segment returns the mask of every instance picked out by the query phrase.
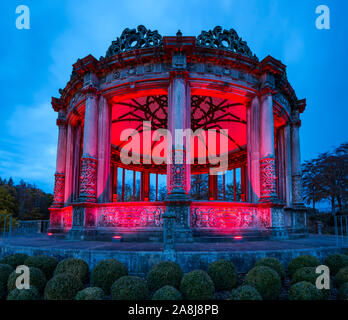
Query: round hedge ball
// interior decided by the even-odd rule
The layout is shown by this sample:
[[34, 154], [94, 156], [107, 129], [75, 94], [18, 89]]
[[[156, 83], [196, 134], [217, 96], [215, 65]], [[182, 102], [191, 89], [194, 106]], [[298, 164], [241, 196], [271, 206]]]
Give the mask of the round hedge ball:
[[235, 267], [231, 261], [221, 259], [216, 261], [209, 264], [207, 271], [208, 274], [211, 278], [214, 283], [215, 290], [219, 291], [220, 290], [230, 290], [237, 286], [238, 280], [238, 275]]
[[41, 270], [45, 275], [47, 279], [53, 278], [52, 277], [55, 269], [59, 262], [57, 258], [49, 256], [41, 255], [37, 255], [39, 256], [33, 256], [29, 257], [25, 260], [24, 264], [29, 267], [35, 267]]
[[244, 285], [239, 287], [238, 288], [233, 290], [230, 297], [230, 300], [245, 300], [249, 301], [256, 300], [262, 300], [262, 298], [258, 291], [253, 287], [248, 285]]
[[7, 264], [0, 264], [0, 282], [5, 283], [7, 283], [8, 279], [10, 275], [14, 270], [15, 269], [11, 266]]
[[332, 275], [336, 275], [340, 269], [344, 268], [344, 267], [348, 266], [348, 256], [341, 254], [332, 254], [328, 256], [327, 256], [325, 260], [324, 261], [324, 266], [325, 264], [328, 268], [329, 267], [330, 272]]
[[186, 274], [182, 279], [180, 287], [180, 290], [185, 300], [208, 300], [212, 299], [215, 289], [214, 284], [208, 273], [202, 270], [195, 270]]
[[288, 300], [321, 300], [322, 296], [316, 286], [311, 283], [306, 281], [302, 281], [292, 285], [289, 290]]
[[73, 258], [69, 258], [61, 261], [57, 266], [54, 272], [54, 276], [61, 274], [69, 273], [80, 279], [82, 283], [86, 283], [88, 281], [88, 277], [89, 269], [88, 265], [84, 260]]
[[83, 285], [80, 279], [70, 273], [64, 274], [59, 274], [55, 276], [50, 280], [49, 280], [47, 284], [44, 292], [44, 296], [46, 300], [73, 300], [79, 291], [82, 289]]
[[6, 283], [4, 283], [0, 281], [0, 300], [2, 300], [6, 298], [7, 292], [7, 287]]
[[105, 299], [105, 295], [103, 290], [101, 288], [95, 287], [88, 287], [78, 292], [75, 298], [75, 300], [103, 300]]
[[15, 268], [20, 265], [24, 265], [25, 260], [29, 257], [28, 256], [27, 254], [17, 253], [5, 257], [0, 260], [0, 263], [3, 264], [7, 264]]
[[139, 277], [135, 276], [123, 276], [114, 282], [114, 283], [111, 287], [111, 296], [113, 300], [144, 300], [148, 298], [149, 292], [147, 284], [145, 280]]
[[283, 265], [278, 259], [271, 257], [268, 257], [261, 259], [256, 262], [255, 266], [266, 266], [272, 269], [277, 272], [281, 279], [282, 281], [285, 277], [285, 269]]
[[30, 288], [28, 289], [15, 289], [10, 292], [7, 298], [7, 300], [38, 300], [40, 299], [40, 295], [38, 291], [34, 286], [30, 286]]
[[338, 288], [340, 288], [344, 283], [348, 282], [348, 267], [343, 267], [345, 268], [340, 269], [338, 273], [336, 274], [335, 279], [335, 283]]
[[167, 285], [172, 286], [176, 288], [179, 288], [183, 273], [179, 264], [169, 261], [164, 261], [166, 262], [161, 262], [157, 264], [151, 268], [147, 275], [147, 280], [150, 291], [155, 291]]
[[320, 265], [321, 264], [318, 258], [308, 255], [302, 255], [304, 256], [300, 256], [291, 260], [288, 266], [288, 270], [291, 277], [296, 271], [297, 270], [304, 267], [316, 267]]
[[279, 296], [281, 287], [281, 280], [277, 272], [270, 268], [265, 266], [257, 266], [250, 270], [246, 276], [245, 280], [245, 284], [255, 287], [262, 297], [263, 299], [268, 300], [276, 299]]
[[344, 283], [344, 284], [340, 286], [339, 291], [339, 296], [340, 300], [348, 300], [348, 282]]
[[[29, 267], [29, 281], [30, 285], [34, 286], [39, 292], [43, 292], [44, 289], [47, 282], [46, 276], [45, 275], [40, 269], [33, 267]], [[16, 279], [24, 273], [16, 273], [16, 271], [13, 271], [10, 275], [7, 282], [8, 292], [12, 292], [16, 287]]]
[[291, 284], [293, 284], [304, 281], [312, 283], [314, 286], [316, 283], [316, 281], [319, 275], [319, 274], [316, 273], [316, 268], [314, 267], [304, 267], [297, 270], [296, 271], [293, 275], [291, 280]]
[[175, 288], [171, 286], [167, 285], [157, 290], [154, 294], [152, 298], [152, 300], [182, 300], [182, 296], [180, 292]]
[[110, 294], [110, 289], [113, 283], [118, 279], [123, 276], [128, 275], [128, 271], [125, 265], [119, 261], [115, 259], [107, 259], [109, 260], [104, 260], [98, 263], [91, 273], [91, 284], [92, 286], [101, 288], [106, 294]]

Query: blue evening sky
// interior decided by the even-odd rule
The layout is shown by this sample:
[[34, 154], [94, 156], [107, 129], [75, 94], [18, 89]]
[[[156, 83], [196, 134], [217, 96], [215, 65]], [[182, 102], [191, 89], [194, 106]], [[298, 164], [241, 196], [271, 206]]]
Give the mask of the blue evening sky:
[[[348, 0], [297, 0], [293, 1], [277, 0], [174, 0], [113, 1], [41, 0], [3, 0], [0, 5], [0, 26], [1, 30], [0, 71], [1, 102], [0, 107], [0, 177], [13, 177], [17, 183], [20, 179], [33, 183], [49, 192], [53, 190], [57, 138], [56, 115], [50, 104], [51, 96], [58, 96], [58, 89], [64, 87], [69, 78], [74, 61], [91, 53], [97, 58], [105, 53], [112, 40], [119, 36], [124, 28], [142, 24], [151, 29], [156, 29], [163, 35], [174, 35], [180, 28], [184, 35], [197, 35], [203, 30], [208, 30], [219, 24], [227, 29], [234, 28], [261, 60], [269, 54], [287, 64], [288, 79], [296, 91], [298, 98], [307, 98], [307, 109], [302, 116], [301, 141], [302, 160], [307, 160], [348, 140], [347, 105], [348, 82], [347, 36]], [[328, 5], [331, 15], [331, 30], [319, 30], [315, 28], [316, 7], [322, 4]], [[15, 8], [22, 3], [30, 8], [30, 30], [17, 30], [15, 26]]]

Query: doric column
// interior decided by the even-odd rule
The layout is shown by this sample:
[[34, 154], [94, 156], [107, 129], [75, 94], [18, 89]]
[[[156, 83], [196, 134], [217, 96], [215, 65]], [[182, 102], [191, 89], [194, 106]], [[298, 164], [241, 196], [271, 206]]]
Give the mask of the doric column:
[[288, 123], [284, 128], [284, 159], [285, 181], [286, 207], [290, 207], [292, 203], [292, 174], [291, 153], [291, 137], [290, 126]]
[[291, 124], [291, 139], [292, 161], [292, 182], [293, 206], [303, 206], [302, 185], [301, 159], [300, 152], [300, 147], [299, 130], [300, 124], [299, 115], [299, 111], [295, 110], [294, 120]]
[[80, 194], [79, 198], [80, 202], [96, 202], [97, 180], [97, 144], [98, 136], [97, 132], [98, 126], [98, 91], [91, 79], [96, 76], [90, 75], [89, 76], [90, 81], [85, 86], [82, 91], [86, 96], [85, 120], [84, 123], [83, 150], [81, 165], [80, 186]]
[[248, 170], [247, 175], [248, 189], [248, 201], [252, 203], [258, 203], [260, 196], [260, 143], [259, 145], [260, 137], [260, 105], [258, 96], [255, 96], [247, 108], [247, 161], [248, 165], [247, 166]]
[[65, 205], [69, 205], [72, 202], [73, 198], [73, 176], [74, 152], [74, 128], [70, 122], [68, 122], [67, 127], [67, 141], [66, 154], [65, 185], [65, 192], [64, 201]]
[[111, 145], [111, 109], [105, 98], [102, 95], [99, 99], [98, 108], [98, 164], [97, 191], [97, 202], [109, 202], [110, 186], [111, 185], [110, 178], [110, 167]]
[[59, 132], [58, 133], [58, 143], [57, 150], [56, 169], [55, 177], [54, 196], [54, 201], [52, 207], [63, 207], [64, 203], [65, 175], [66, 153], [67, 129], [66, 124], [64, 111], [60, 110], [58, 115], [57, 124]]
[[190, 164], [187, 163], [187, 154], [190, 150], [190, 140], [185, 137], [182, 139], [178, 138], [179, 130], [185, 130], [190, 128], [191, 110], [190, 89], [187, 80], [187, 72], [175, 70], [171, 72], [171, 82], [168, 91], [168, 128], [172, 136], [172, 164], [167, 165], [167, 183], [168, 193], [172, 193], [173, 189], [179, 189], [184, 190], [187, 195], [190, 189]]
[[273, 112], [273, 101], [271, 92], [267, 92], [261, 96], [261, 101], [260, 124], [260, 190], [261, 195], [260, 202], [271, 202], [277, 199], [276, 190], [275, 161], [274, 131]]

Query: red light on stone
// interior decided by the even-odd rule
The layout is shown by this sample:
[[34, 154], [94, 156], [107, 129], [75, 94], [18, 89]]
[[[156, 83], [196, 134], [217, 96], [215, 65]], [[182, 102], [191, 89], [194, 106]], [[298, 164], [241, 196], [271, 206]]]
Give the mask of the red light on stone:
[[234, 236], [234, 239], [237, 240], [242, 240], [243, 238], [243, 236]]
[[47, 233], [48, 236], [52, 236], [54, 234], [52, 233]]
[[118, 235], [114, 236], [113, 235], [113, 239], [118, 240], [122, 239], [122, 236]]

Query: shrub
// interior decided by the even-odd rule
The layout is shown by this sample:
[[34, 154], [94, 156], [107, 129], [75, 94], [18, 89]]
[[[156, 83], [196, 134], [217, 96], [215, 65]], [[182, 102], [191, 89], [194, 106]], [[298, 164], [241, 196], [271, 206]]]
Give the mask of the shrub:
[[248, 285], [244, 285], [239, 287], [238, 288], [233, 290], [230, 297], [231, 300], [262, 300], [262, 298], [258, 291], [253, 287]]
[[14, 270], [10, 265], [6, 264], [0, 264], [0, 282], [5, 283], [7, 283], [9, 276]]
[[147, 276], [147, 280], [150, 291], [155, 291], [167, 285], [175, 287], [175, 288], [179, 288], [180, 284], [183, 274], [181, 268], [177, 263], [169, 261], [164, 261], [166, 262], [161, 262], [152, 267]]
[[316, 257], [308, 255], [302, 255], [304, 256], [300, 256], [291, 260], [288, 266], [288, 270], [291, 276], [299, 269], [305, 267], [317, 267], [319, 264], [320, 266], [320, 262]]
[[[39, 269], [34, 267], [29, 267], [30, 281], [30, 285], [34, 286], [41, 293], [44, 289], [47, 281], [46, 277], [43, 272]], [[7, 282], [8, 292], [12, 292], [16, 287], [16, 280], [21, 274], [15, 272], [17, 271], [13, 271], [10, 275]]]
[[106, 294], [110, 294], [110, 289], [113, 283], [118, 279], [123, 276], [128, 275], [128, 271], [126, 267], [122, 263], [115, 259], [110, 259], [99, 262], [97, 265], [91, 272], [91, 285], [103, 289]]
[[288, 299], [291, 300], [320, 300], [322, 297], [319, 290], [316, 287], [316, 286], [311, 283], [306, 281], [302, 281], [292, 285], [290, 288], [289, 293]]
[[35, 267], [41, 270], [45, 275], [47, 279], [53, 278], [52, 277], [55, 269], [59, 262], [57, 258], [48, 256], [41, 255], [35, 256], [28, 257], [23, 264], [29, 267]]
[[4, 299], [6, 297], [7, 293], [7, 288], [6, 283], [4, 283], [0, 281], [0, 300]]
[[328, 266], [332, 275], [336, 275], [341, 268], [348, 266], [348, 256], [341, 254], [331, 254], [333, 255], [329, 255], [324, 261], [324, 265]]
[[281, 284], [281, 280], [277, 272], [270, 268], [265, 266], [257, 266], [250, 270], [246, 276], [245, 280], [245, 284], [255, 287], [262, 297], [264, 299], [275, 299], [280, 294]]
[[15, 268], [20, 265], [23, 265], [25, 260], [28, 258], [28, 255], [20, 253], [16, 253], [5, 257], [0, 260], [0, 263], [3, 264], [7, 264]]
[[235, 267], [231, 261], [225, 260], [217, 260], [217, 261], [210, 263], [207, 270], [208, 275], [209, 275], [214, 283], [215, 290], [230, 290], [236, 286], [238, 282], [238, 275]]
[[55, 276], [50, 280], [49, 280], [47, 284], [44, 292], [44, 296], [46, 300], [73, 300], [78, 292], [78, 291], [82, 289], [83, 285], [80, 279], [70, 273], [64, 274], [59, 274]]
[[111, 295], [113, 300], [144, 300], [148, 298], [149, 293], [146, 281], [139, 277], [133, 276], [123, 276], [114, 282], [114, 283], [111, 287]]
[[152, 298], [152, 300], [182, 300], [182, 296], [180, 292], [175, 288], [171, 286], [167, 285], [157, 290], [154, 294]]
[[195, 270], [186, 274], [182, 279], [180, 287], [180, 291], [182, 292], [184, 299], [189, 300], [207, 300], [212, 299], [215, 289], [214, 284], [207, 272], [200, 270]]
[[348, 282], [344, 283], [344, 284], [340, 286], [339, 291], [339, 298], [342, 300], [348, 300]]
[[285, 271], [284, 267], [280, 261], [278, 259], [270, 257], [266, 257], [266, 258], [261, 259], [256, 262], [255, 266], [266, 266], [272, 269], [277, 272], [281, 279], [282, 281], [285, 277]]
[[75, 300], [103, 300], [105, 299], [105, 295], [103, 290], [101, 288], [95, 287], [88, 287], [78, 292], [75, 298]]
[[66, 273], [70, 273], [81, 280], [84, 284], [88, 281], [88, 275], [89, 269], [88, 265], [84, 260], [72, 258], [68, 258], [60, 262], [57, 266], [54, 272], [54, 276], [55, 276], [62, 273], [64, 274]]
[[343, 284], [348, 282], [348, 266], [339, 270], [335, 277], [335, 284], [340, 288]]
[[40, 298], [40, 296], [38, 290], [34, 287], [36, 286], [30, 286], [30, 288], [28, 289], [22, 289], [20, 290], [16, 288], [10, 292], [7, 298], [7, 300], [39, 300]]
[[317, 277], [320, 275], [315, 272], [317, 268], [313, 267], [304, 267], [297, 270], [296, 271], [293, 275], [292, 277], [291, 284], [293, 284], [304, 281], [312, 283], [314, 285], [315, 285]]

